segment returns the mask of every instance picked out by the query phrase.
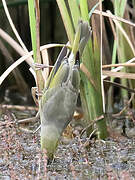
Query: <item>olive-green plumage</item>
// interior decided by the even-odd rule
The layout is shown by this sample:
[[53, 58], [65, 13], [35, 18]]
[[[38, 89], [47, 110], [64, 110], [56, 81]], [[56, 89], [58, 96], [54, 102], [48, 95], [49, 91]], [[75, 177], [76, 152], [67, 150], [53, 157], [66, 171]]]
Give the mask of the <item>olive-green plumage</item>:
[[[47, 84], [42, 97], [40, 101], [40, 107], [41, 129], [41, 147], [42, 149], [46, 149], [47, 151], [48, 158], [53, 158], [54, 153], [57, 147], [59, 139], [62, 133], [68, 124], [71, 120], [76, 106], [80, 83], [79, 66], [76, 62], [78, 60], [77, 53], [81, 54], [82, 56], [82, 52], [89, 38], [91, 32], [88, 23], [80, 21], [79, 23], [79, 27], [75, 37], [75, 41], [71, 52], [69, 56], [66, 50], [66, 47], [63, 48], [49, 77], [47, 83]], [[81, 49], [81, 52], [80, 52], [79, 45]], [[85, 33], [83, 32], [86, 31]]]
[[[44, 100], [44, 98], [42, 99], [40, 104], [42, 111], [40, 112], [41, 118], [41, 147], [46, 149], [48, 154], [49, 158], [52, 158], [57, 146], [58, 142], [59, 139], [63, 131], [68, 124], [71, 120], [73, 115], [77, 100], [78, 94], [78, 89], [74, 88], [70, 81], [68, 81], [68, 82], [60, 84], [56, 87], [48, 89], [45, 93], [45, 97], [47, 97], [48, 98]], [[78, 86], [79, 88], [80, 79], [76, 79], [77, 84], [78, 82]]]

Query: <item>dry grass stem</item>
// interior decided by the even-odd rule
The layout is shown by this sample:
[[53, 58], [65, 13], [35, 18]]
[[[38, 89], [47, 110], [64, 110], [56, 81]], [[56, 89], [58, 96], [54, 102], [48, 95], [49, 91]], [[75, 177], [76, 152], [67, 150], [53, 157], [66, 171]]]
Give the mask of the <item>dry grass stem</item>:
[[[131, 26], [134, 26], [135, 28], [135, 24], [131, 22], [120, 17], [116, 16], [112, 14], [108, 14], [107, 12], [102, 12], [102, 15], [106, 17], [108, 17], [112, 19], [116, 19], [115, 20], [123, 22]], [[92, 13], [100, 15], [100, 11], [98, 10], [94, 10], [94, 12]]]
[[81, 72], [82, 70], [83, 74], [84, 72], [90, 82], [96, 90], [96, 88], [97, 88], [95, 83], [92, 78], [90, 73], [86, 67], [82, 62], [80, 65]]
[[130, 105], [133, 99], [135, 94], [132, 94], [129, 100], [124, 108], [118, 113], [112, 115], [113, 117], [117, 117], [122, 115], [124, 112], [124, 111], [128, 110], [127, 109]]
[[104, 118], [104, 115], [102, 115], [96, 118], [97, 119], [92, 120], [92, 124], [91, 122], [87, 127], [83, 129], [80, 135], [80, 138], [86, 130], [92, 126], [98, 121]]
[[114, 82], [106, 80], [104, 80], [104, 82], [109, 84], [113, 86], [114, 86], [125, 89], [126, 90], [131, 93], [135, 93], [135, 90], [133, 89], [127, 88], [129, 87], [124, 86], [121, 84]]
[[113, 21], [110, 17], [109, 19], [112, 30], [113, 36], [114, 36], [114, 40], [117, 40], [117, 37], [114, 25]]
[[125, 79], [135, 79], [135, 73], [131, 73], [119, 72], [105, 71], [103, 71], [103, 75], [105, 75], [111, 77], [115, 77]]
[[[99, 0], [99, 3], [100, 13], [101, 11], [100, 16], [100, 66], [101, 76], [102, 78], [102, 71], [103, 57], [103, 24], [102, 9], [102, 0]], [[102, 96], [103, 102], [102, 100], [103, 104], [103, 110], [105, 113], [105, 97], [104, 93], [105, 95], [103, 83], [103, 79], [101, 78], [101, 82]]]
[[28, 51], [20, 36], [19, 37], [19, 33], [18, 33], [12, 20], [10, 14], [8, 10], [7, 5], [5, 0], [2, 0], [3, 6], [7, 17], [10, 25], [15, 35], [23, 49], [27, 52], [28, 52]]
[[[123, 66], [118, 66], [120, 67], [115, 68], [108, 72], [116, 72], [121, 70], [122, 68], [123, 70]], [[135, 57], [129, 60], [125, 63], [123, 64], [129, 64], [135, 61]], [[102, 75], [103, 80], [104, 79], [108, 77], [107, 75]]]
[[0, 107], [2, 108], [11, 109], [25, 111], [25, 110], [32, 111], [38, 111], [38, 108], [36, 107], [31, 106], [27, 106], [13, 105], [1, 104]]
[[135, 63], [129, 63], [131, 64], [125, 63], [120, 63], [118, 64], [114, 64], [102, 65], [102, 68], [105, 69], [105, 68], [118, 67], [122, 66], [125, 67], [134, 67], [135, 65]]
[[[22, 57], [20, 58], [9, 67], [0, 77], [0, 86], [2, 83], [5, 79], [12, 71], [13, 70], [19, 65], [33, 55], [33, 51], [30, 52]], [[42, 50], [50, 48], [55, 47], [62, 47], [66, 45], [64, 44], [46, 44], [48, 45], [44, 45], [40, 47], [40, 51], [44, 51]]]
[[[12, 38], [10, 37], [12, 36], [10, 36], [4, 31], [0, 28], [0, 37], [2, 37], [2, 39], [3, 39], [17, 52], [22, 56], [26, 55], [26, 53], [22, 47]], [[30, 57], [26, 59], [26, 61], [32, 68], [33, 61], [32, 57], [28, 56]]]
[[[135, 50], [133, 45], [126, 32], [124, 29], [123, 27], [122, 29], [122, 27], [117, 20], [113, 19], [114, 22], [123, 35], [127, 41], [135, 57]], [[109, 11], [106, 12], [111, 15], [113, 14]]]
[[[41, 64], [42, 63], [40, 51], [40, 11], [39, 4], [39, 0], [35, 0], [35, 4], [36, 18], [36, 57], [34, 57], [34, 62]], [[36, 80], [36, 85], [38, 89], [38, 92], [41, 92], [44, 87], [44, 80], [42, 75], [42, 71], [36, 71], [36, 76], [37, 82]], [[38, 96], [38, 100], [40, 100], [40, 96]]]
[[[45, 66], [49, 66], [49, 58], [48, 54], [47, 49], [45, 49], [42, 51], [41, 52], [43, 63]], [[42, 71], [45, 84], [46, 87], [46, 80], [49, 74], [49, 68], [45, 68], [47, 69], [43, 69], [43, 71]]]

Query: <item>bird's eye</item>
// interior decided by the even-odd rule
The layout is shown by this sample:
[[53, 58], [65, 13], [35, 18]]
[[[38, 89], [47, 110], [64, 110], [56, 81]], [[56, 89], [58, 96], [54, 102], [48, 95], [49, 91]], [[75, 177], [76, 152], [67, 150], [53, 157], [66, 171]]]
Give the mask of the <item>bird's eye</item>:
[[78, 65], [80, 68], [80, 58], [79, 51], [77, 51], [75, 59], [75, 65]]

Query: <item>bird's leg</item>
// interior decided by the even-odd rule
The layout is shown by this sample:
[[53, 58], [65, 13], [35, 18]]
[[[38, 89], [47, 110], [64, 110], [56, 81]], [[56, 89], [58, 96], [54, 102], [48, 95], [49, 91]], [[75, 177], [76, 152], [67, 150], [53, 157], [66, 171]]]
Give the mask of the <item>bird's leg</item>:
[[39, 94], [38, 89], [37, 87], [32, 87], [31, 89], [31, 93], [34, 101], [37, 106], [39, 106], [39, 105], [38, 101], [37, 96], [42, 96], [42, 95], [41, 91]]

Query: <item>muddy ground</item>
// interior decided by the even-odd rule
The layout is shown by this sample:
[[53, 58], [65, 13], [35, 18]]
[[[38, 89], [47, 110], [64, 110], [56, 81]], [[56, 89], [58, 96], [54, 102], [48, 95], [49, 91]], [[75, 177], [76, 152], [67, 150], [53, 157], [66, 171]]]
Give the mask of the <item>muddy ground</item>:
[[[1, 114], [0, 123], [0, 180], [26, 180], [30, 179], [35, 180], [39, 179], [58, 180], [65, 180], [63, 179], [72, 180], [101, 180], [107, 180], [118, 180], [116, 179], [125, 180], [135, 180], [135, 141], [134, 136], [130, 138], [117, 132], [119, 128], [115, 131], [110, 130], [110, 137], [106, 141], [91, 139], [86, 138], [84, 134], [81, 138], [80, 135], [80, 128], [76, 127], [72, 129], [74, 136], [64, 138], [59, 145], [53, 162], [47, 165], [47, 159], [45, 153], [40, 152], [40, 130], [34, 134], [23, 130], [19, 128], [16, 122], [16, 115], [7, 110]], [[29, 125], [29, 129], [33, 129], [33, 125]], [[34, 124], [34, 128], [39, 124]], [[120, 118], [119, 122], [123, 120]]]

